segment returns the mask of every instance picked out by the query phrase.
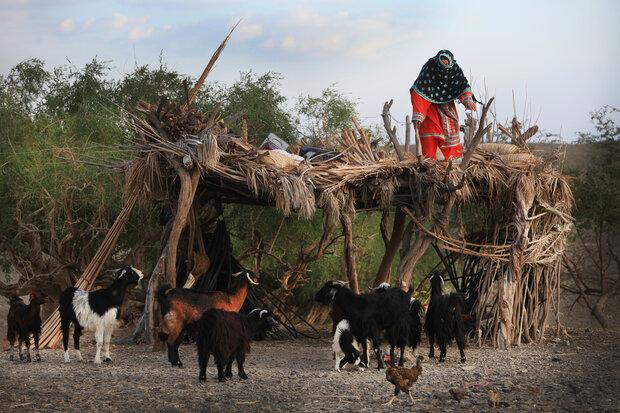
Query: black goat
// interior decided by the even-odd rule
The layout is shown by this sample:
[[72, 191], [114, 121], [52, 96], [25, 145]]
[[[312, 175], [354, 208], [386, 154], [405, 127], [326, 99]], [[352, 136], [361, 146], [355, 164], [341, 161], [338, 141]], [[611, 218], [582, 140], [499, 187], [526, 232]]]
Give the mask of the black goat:
[[421, 342], [422, 325], [421, 318], [422, 306], [420, 301], [416, 299], [411, 299], [409, 310], [410, 319], [409, 322], [409, 343], [408, 343], [414, 353]]
[[404, 347], [407, 341], [408, 321], [408, 309], [409, 295], [401, 291], [397, 292], [392, 289], [380, 294], [368, 293], [358, 295], [354, 293], [341, 282], [335, 281], [329, 281], [315, 294], [315, 300], [321, 303], [337, 305], [342, 311], [350, 324], [352, 334], [362, 346], [362, 362], [368, 363], [366, 338], [371, 340], [379, 370], [385, 366], [381, 356], [380, 343], [380, 331], [390, 331], [394, 338], [401, 348], [401, 362], [404, 362]]
[[129, 285], [136, 285], [143, 277], [143, 273], [132, 267], [127, 266], [118, 270], [115, 280], [109, 287], [90, 292], [73, 287], [67, 288], [60, 296], [59, 308], [63, 338], [64, 356], [65, 362], [70, 362], [68, 347], [70, 324], [74, 323], [74, 347], [77, 352], [78, 361], [82, 359], [79, 344], [80, 337], [83, 329], [94, 330], [96, 341], [96, 352], [94, 363], [100, 365], [101, 359], [100, 355], [102, 346], [106, 363], [111, 361], [109, 346], [112, 333], [120, 316], [119, 310]]
[[[31, 361], [30, 346], [30, 335], [33, 335], [36, 354], [35, 361], [41, 361], [39, 350], [39, 340], [42, 322], [40, 314], [41, 305], [47, 302], [47, 296], [39, 290], [33, 290], [29, 296], [30, 300], [27, 306], [22, 299], [16, 296], [11, 297], [10, 302], [10, 306], [7, 317], [7, 336], [11, 349], [10, 360], [14, 360], [14, 347], [16, 335], [18, 339], [18, 347], [19, 359], [23, 361], [25, 359], [29, 362]], [[27, 351], [26, 357], [22, 351], [22, 343], [25, 343]]]
[[208, 309], [195, 324], [197, 335], [196, 342], [200, 369], [199, 376], [200, 381], [206, 381], [206, 369], [210, 355], [213, 354], [218, 369], [218, 381], [223, 382], [228, 378], [232, 378], [232, 364], [236, 359], [238, 368], [238, 376], [243, 379], [248, 379], [243, 366], [246, 355], [250, 350], [250, 342], [257, 333], [263, 333], [271, 329], [273, 324], [269, 311], [257, 309], [253, 310], [247, 315], [215, 309]]
[[[411, 324], [413, 319], [410, 313], [412, 289], [405, 293], [400, 289], [392, 287], [385, 282], [371, 290], [378, 294], [389, 294], [392, 300], [400, 301], [405, 300], [408, 308], [407, 314], [401, 313], [403, 316], [392, 328], [385, 331], [385, 336], [390, 346], [390, 360], [395, 361], [395, 348], [397, 345], [400, 349], [399, 366], [404, 366], [404, 350], [407, 344], [411, 343], [410, 337], [413, 330], [417, 327]], [[422, 326], [418, 317], [417, 326]]]
[[428, 337], [430, 350], [429, 355], [430, 359], [434, 357], [434, 343], [435, 339], [438, 341], [440, 352], [439, 362], [444, 362], [446, 357], [446, 347], [455, 339], [460, 352], [460, 361], [465, 363], [466, 359], [464, 349], [464, 329], [462, 317], [463, 303], [461, 296], [457, 293], [443, 294], [442, 287], [443, 283], [443, 279], [438, 272], [433, 272], [430, 278], [431, 288], [431, 294], [430, 301], [426, 315], [425, 330]]

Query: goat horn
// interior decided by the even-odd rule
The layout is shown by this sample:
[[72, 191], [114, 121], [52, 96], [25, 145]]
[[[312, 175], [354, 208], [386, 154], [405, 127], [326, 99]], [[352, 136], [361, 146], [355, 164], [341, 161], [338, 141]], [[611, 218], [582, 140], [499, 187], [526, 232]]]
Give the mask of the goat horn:
[[371, 286], [370, 290], [372, 291], [376, 291], [380, 289], [385, 289], [390, 288], [390, 284], [386, 282], [382, 282], [382, 283], [378, 285], [379, 286], [372, 288]]
[[246, 276], [247, 278], [250, 283], [250, 284], [255, 285], [259, 285], [259, 283], [254, 281], [250, 276], [249, 272], [246, 271]]
[[144, 278], [144, 274], [139, 270], [132, 266], [129, 267], [138, 275], [140, 280], [142, 280]]
[[234, 277], [236, 277], [243, 273], [245, 271], [240, 271], [238, 272], [237, 272], [230, 274]]
[[262, 318], [264, 314], [268, 314], [268, 311], [266, 310], [261, 310], [259, 314], [259, 318]]
[[332, 283], [335, 284], [342, 285], [340, 286], [348, 285], [348, 280], [347, 282], [340, 280], [333, 280]]

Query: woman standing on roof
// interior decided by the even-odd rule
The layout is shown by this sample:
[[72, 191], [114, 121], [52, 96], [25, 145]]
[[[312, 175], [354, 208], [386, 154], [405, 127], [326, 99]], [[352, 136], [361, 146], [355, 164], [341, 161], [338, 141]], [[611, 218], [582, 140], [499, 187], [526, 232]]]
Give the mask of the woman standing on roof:
[[442, 50], [426, 62], [410, 90], [413, 112], [413, 123], [420, 137], [422, 152], [424, 157], [436, 159], [437, 147], [441, 150], [446, 160], [462, 156], [462, 147], [459, 136], [459, 123], [455, 102], [456, 98], [464, 105], [467, 110], [475, 111], [476, 107], [473, 94], [466, 78], [451, 52], [447, 50]]

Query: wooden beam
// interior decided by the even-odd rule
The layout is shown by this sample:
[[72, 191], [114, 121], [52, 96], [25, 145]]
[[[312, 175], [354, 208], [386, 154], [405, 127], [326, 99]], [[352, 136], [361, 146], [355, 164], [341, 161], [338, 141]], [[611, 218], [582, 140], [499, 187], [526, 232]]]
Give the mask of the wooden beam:
[[356, 269], [356, 263], [353, 243], [352, 224], [348, 215], [341, 215], [341, 221], [344, 237], [345, 261], [349, 286], [351, 290], [357, 294], [359, 294], [359, 286]]

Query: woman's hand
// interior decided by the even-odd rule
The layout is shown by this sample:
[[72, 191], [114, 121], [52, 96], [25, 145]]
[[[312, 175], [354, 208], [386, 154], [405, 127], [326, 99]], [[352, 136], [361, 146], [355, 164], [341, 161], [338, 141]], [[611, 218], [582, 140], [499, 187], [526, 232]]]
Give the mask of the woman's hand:
[[472, 100], [474, 99], [468, 99], [463, 102], [463, 103], [466, 109], [472, 111], [476, 111], [476, 103]]

